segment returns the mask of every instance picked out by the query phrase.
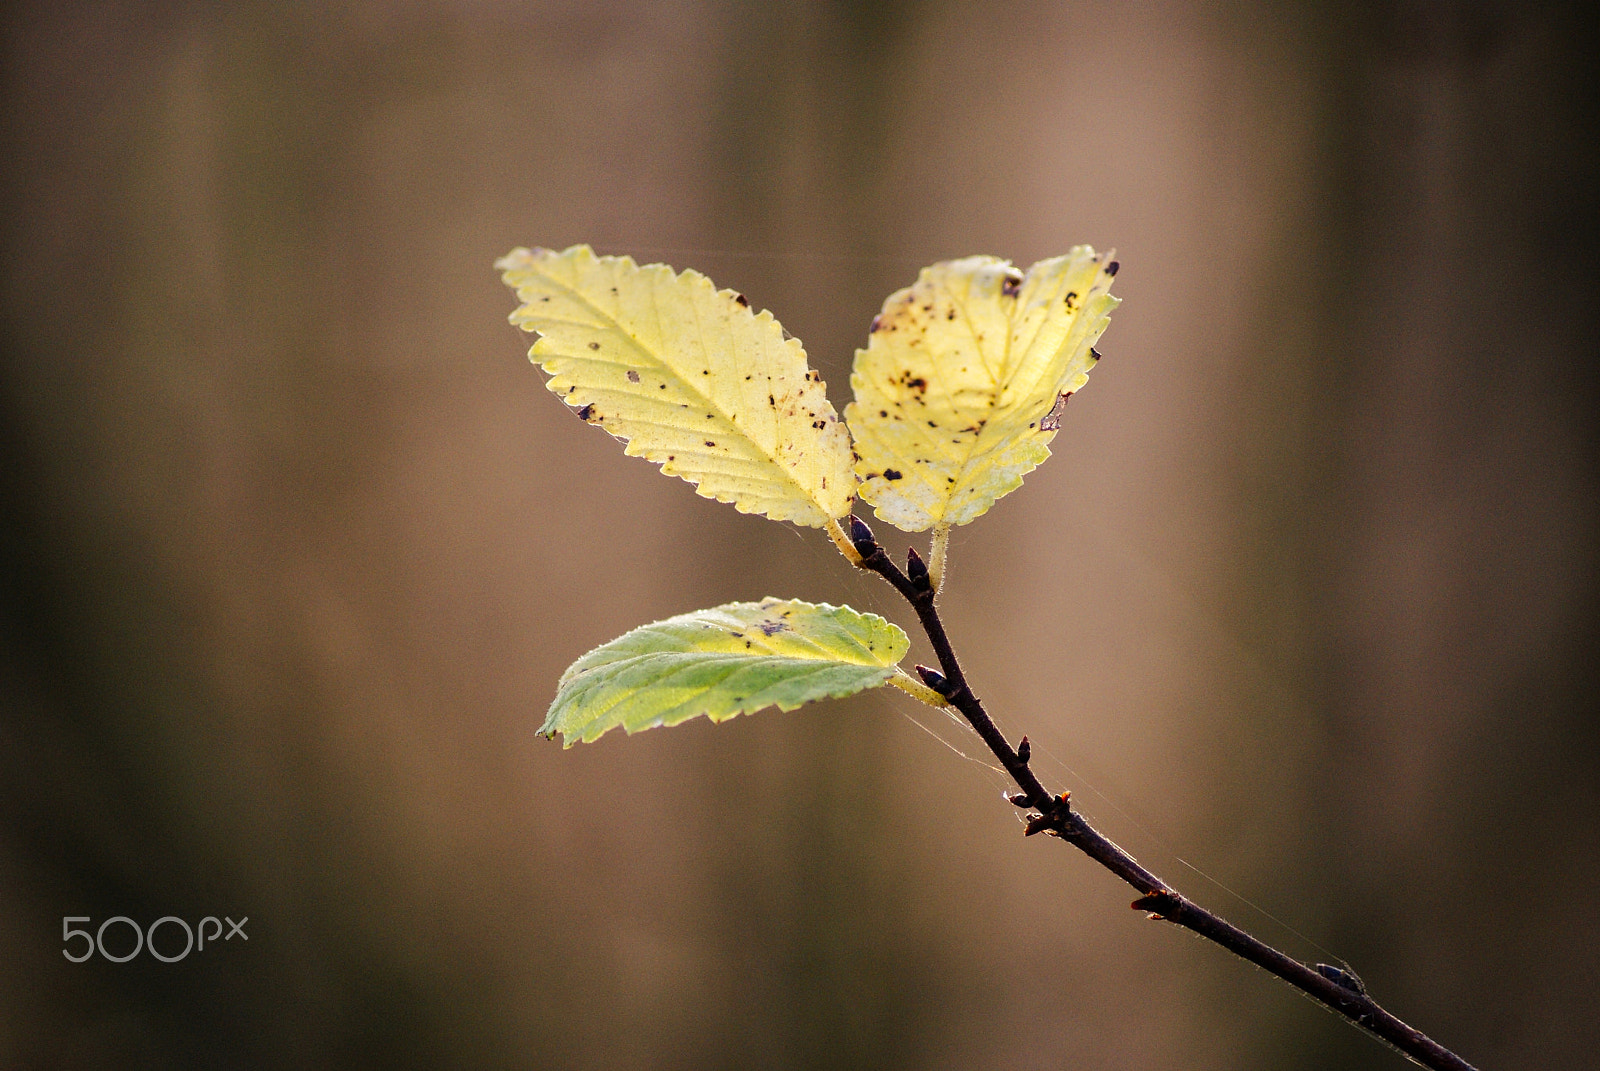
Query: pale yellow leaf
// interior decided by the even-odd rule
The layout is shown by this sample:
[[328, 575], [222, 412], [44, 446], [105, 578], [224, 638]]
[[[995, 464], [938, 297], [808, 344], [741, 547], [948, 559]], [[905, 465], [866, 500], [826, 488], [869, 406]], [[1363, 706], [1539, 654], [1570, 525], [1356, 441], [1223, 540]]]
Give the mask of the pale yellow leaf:
[[891, 295], [874, 321], [867, 349], [857, 351], [851, 383], [856, 397], [844, 413], [855, 442], [860, 497], [873, 504], [878, 517], [908, 532], [964, 524], [979, 516], [1049, 455], [1048, 444], [1059, 425], [1058, 402], [1083, 386], [1097, 357], [1092, 350], [1118, 300], [1108, 294], [1116, 265], [1085, 245], [1059, 257], [1039, 262], [1023, 273], [1002, 259], [978, 255], [925, 268], [914, 285]]
[[753, 312], [740, 294], [715, 288], [705, 276], [691, 270], [676, 274], [666, 265], [637, 266], [630, 258], [598, 256], [581, 244], [563, 251], [516, 249], [496, 263], [522, 303], [511, 322], [540, 335], [529, 356], [552, 376], [546, 385], [588, 422], [627, 442], [626, 453], [661, 464], [664, 471], [695, 484], [700, 495], [733, 504], [739, 510], [819, 528], [849, 514], [855, 491], [848, 433], [828, 400], [820, 375], [807, 367], [804, 350], [767, 311]]

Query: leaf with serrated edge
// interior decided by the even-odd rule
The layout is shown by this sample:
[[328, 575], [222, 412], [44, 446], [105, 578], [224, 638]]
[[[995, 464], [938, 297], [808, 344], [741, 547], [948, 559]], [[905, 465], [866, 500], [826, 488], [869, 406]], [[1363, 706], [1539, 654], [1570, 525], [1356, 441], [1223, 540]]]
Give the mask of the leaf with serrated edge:
[[700, 495], [733, 504], [738, 510], [818, 528], [849, 514], [855, 490], [848, 434], [827, 398], [821, 376], [807, 367], [804, 350], [767, 311], [753, 312], [738, 293], [716, 290], [708, 278], [690, 269], [676, 275], [665, 265], [638, 266], [629, 258], [599, 256], [582, 244], [563, 251], [516, 249], [495, 264], [522, 303], [510, 321], [541, 336], [529, 354], [552, 377], [546, 385], [582, 418], [628, 443], [625, 452], [662, 465], [663, 471], [695, 484]]
[[1047, 420], [1061, 398], [1083, 387], [1096, 358], [1091, 350], [1118, 301], [1108, 293], [1115, 268], [1088, 246], [1080, 246], [1063, 256], [1036, 263], [1024, 274], [1002, 259], [980, 255], [924, 268], [915, 284], [890, 296], [874, 321], [867, 348], [857, 351], [851, 383], [856, 398], [844, 411], [855, 445], [861, 498], [873, 504], [878, 517], [908, 532], [968, 523], [1022, 483], [1022, 476], [1046, 459], [1057, 421]]
[[757, 602], [732, 603], [641, 626], [589, 652], [566, 669], [540, 732], [549, 737], [560, 731], [566, 746], [591, 741], [618, 725], [630, 734], [659, 725], [674, 725], [703, 714], [716, 722], [774, 705], [786, 711], [817, 699], [843, 697], [890, 682], [909, 646], [904, 631], [882, 618], [846, 607], [769, 598]]

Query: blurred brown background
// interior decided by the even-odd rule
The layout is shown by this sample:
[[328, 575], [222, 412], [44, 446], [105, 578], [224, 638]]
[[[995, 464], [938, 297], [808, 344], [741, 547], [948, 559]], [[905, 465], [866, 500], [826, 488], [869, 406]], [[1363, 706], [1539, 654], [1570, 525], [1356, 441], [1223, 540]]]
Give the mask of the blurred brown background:
[[[917, 722], [976, 756], [976, 743], [893, 694], [604, 741], [567, 752], [532, 735], [566, 663], [636, 624], [705, 605], [769, 594], [848, 602], [909, 620], [884, 587], [848, 570], [826, 539], [704, 501], [571, 418], [542, 387], [491, 261], [515, 244], [573, 244], [698, 268], [778, 313], [844, 403], [851, 355], [883, 297], [934, 259], [987, 251], [1027, 264], [1081, 242], [1119, 249], [1124, 300], [1047, 466], [955, 540], [947, 617], [980, 693], [1094, 820], [1178, 887], [1303, 959], [1350, 961], [1380, 1001], [1488, 1069], [1582, 1067], [1600, 1047], [1600, 748], [1597, 744], [1597, 196], [1594, 59], [1576, 5], [641, 2], [412, 2], [360, 6], [17, 3], [4, 14], [0, 730], [0, 1066], [211, 1067], [1386, 1069], [1403, 1061], [1248, 966], [1127, 910], [1131, 892], [1066, 847], [1023, 838], [994, 773], [940, 745]], [[63, 960], [61, 918], [249, 916], [248, 935], [173, 964]]]

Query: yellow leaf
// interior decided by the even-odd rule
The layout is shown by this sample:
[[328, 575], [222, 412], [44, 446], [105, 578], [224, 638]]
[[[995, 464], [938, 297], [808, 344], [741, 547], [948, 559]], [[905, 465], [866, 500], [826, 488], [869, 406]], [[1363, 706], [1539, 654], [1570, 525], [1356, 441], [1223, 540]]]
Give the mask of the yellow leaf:
[[855, 442], [861, 497], [873, 504], [878, 517], [908, 532], [968, 523], [1022, 483], [1022, 476], [1049, 456], [1048, 445], [1059, 425], [1059, 401], [1082, 387], [1097, 357], [1092, 350], [1118, 300], [1108, 294], [1116, 264], [1083, 245], [1065, 255], [1035, 264], [1024, 274], [1002, 259], [980, 255], [924, 268], [915, 284], [890, 296], [874, 323], [867, 348], [856, 353], [852, 385], [856, 397], [844, 413]]
[[832, 530], [850, 510], [855, 490], [848, 433], [827, 399], [820, 375], [807, 367], [805, 352], [766, 310], [755, 314], [741, 295], [716, 289], [706, 277], [691, 270], [676, 275], [665, 265], [638, 266], [629, 258], [602, 257], [581, 245], [562, 251], [516, 249], [496, 263], [522, 303], [510, 321], [541, 336], [529, 354], [552, 377], [546, 385], [582, 418], [628, 443], [625, 453], [661, 464], [663, 471], [695, 484], [700, 495], [733, 504], [740, 511]]

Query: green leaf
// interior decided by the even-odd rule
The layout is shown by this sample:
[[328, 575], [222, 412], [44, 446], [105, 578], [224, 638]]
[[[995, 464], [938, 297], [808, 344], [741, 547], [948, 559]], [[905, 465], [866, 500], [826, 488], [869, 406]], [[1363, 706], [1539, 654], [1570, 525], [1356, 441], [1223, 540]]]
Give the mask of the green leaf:
[[1022, 483], [1022, 476], [1048, 457], [1062, 399], [1082, 387], [1097, 357], [1091, 351], [1118, 300], [1108, 294], [1115, 267], [1087, 246], [1035, 264], [1022, 274], [1006, 260], [980, 255], [924, 268], [915, 284], [890, 296], [874, 321], [867, 349], [857, 351], [851, 383], [856, 397], [844, 414], [855, 441], [860, 496], [873, 504], [878, 517], [908, 532], [968, 523]]
[[630, 258], [599, 257], [581, 244], [563, 251], [516, 249], [496, 263], [522, 303], [511, 322], [541, 335], [529, 354], [552, 377], [546, 385], [582, 418], [627, 442], [628, 455], [643, 457], [695, 485], [700, 495], [733, 504], [738, 510], [809, 526], [838, 528], [836, 520], [849, 514], [855, 490], [848, 433], [828, 400], [820, 375], [808, 368], [804, 350], [767, 311], [755, 313], [741, 295], [716, 287], [694, 270], [675, 275], [666, 265], [636, 266]]
[[846, 696], [891, 682], [909, 645], [904, 631], [882, 618], [846, 607], [769, 598], [757, 603], [733, 603], [685, 614], [637, 628], [583, 656], [564, 673], [540, 733], [563, 734], [565, 745], [591, 741], [618, 725], [630, 734], [659, 725], [673, 725], [703, 714], [715, 722], [775, 705], [785, 711], [818, 699]]

